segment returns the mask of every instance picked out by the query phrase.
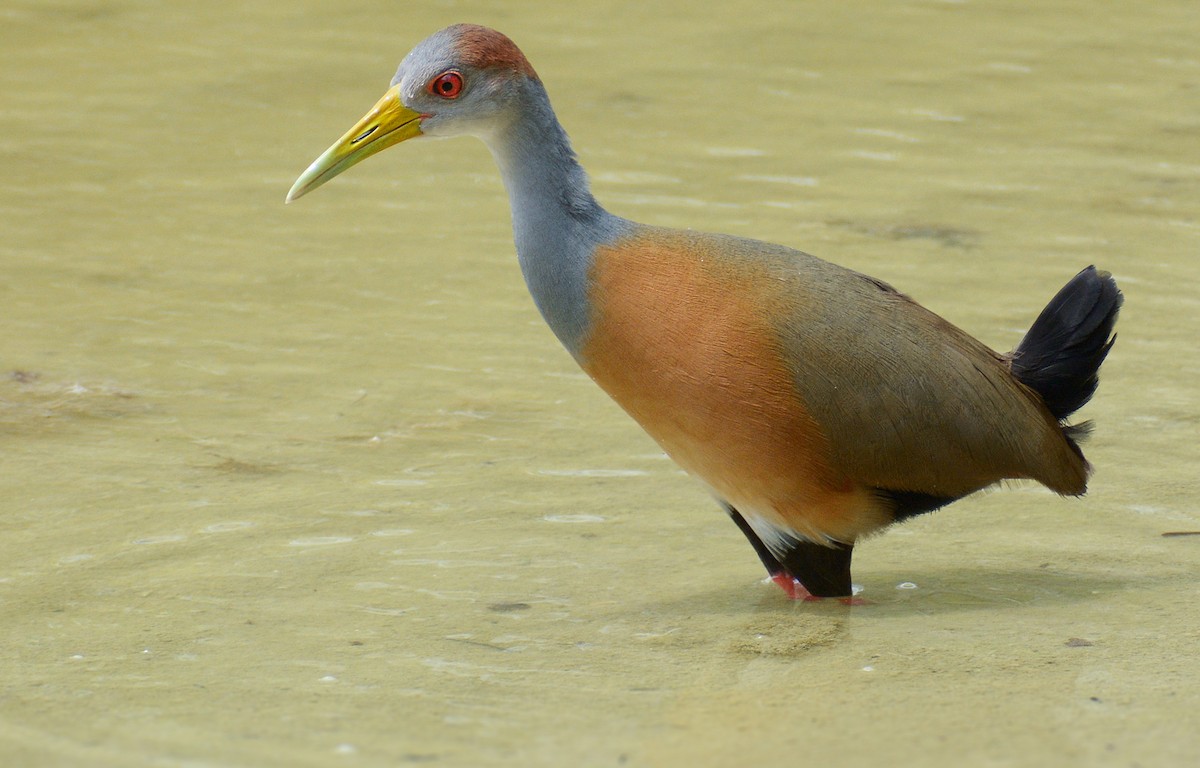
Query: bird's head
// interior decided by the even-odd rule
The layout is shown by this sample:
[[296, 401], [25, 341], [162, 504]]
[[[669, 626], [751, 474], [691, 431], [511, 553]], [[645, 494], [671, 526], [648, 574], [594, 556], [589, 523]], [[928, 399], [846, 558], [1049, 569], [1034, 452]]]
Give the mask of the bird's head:
[[441, 137], [468, 134], [485, 138], [503, 128], [511, 118], [523, 89], [539, 79], [526, 58], [511, 40], [497, 31], [477, 25], [459, 24], [441, 30], [418, 44], [403, 60], [387, 92], [363, 118], [309, 166], [293, 185], [286, 198], [288, 203], [314, 189], [362, 160], [402, 141], [421, 136]]

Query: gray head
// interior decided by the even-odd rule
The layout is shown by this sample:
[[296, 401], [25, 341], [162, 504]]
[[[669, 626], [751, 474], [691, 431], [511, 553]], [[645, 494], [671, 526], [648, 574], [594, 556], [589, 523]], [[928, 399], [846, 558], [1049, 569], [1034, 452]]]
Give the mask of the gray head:
[[542, 93], [538, 76], [517, 46], [503, 34], [479, 25], [458, 24], [439, 31], [421, 42], [405, 57], [392, 81], [392, 87], [362, 119], [322, 155], [297, 180], [286, 197], [289, 202], [319, 186], [351, 166], [388, 147], [418, 136], [476, 135], [488, 142], [522, 113], [522, 96], [532, 89]]
[[537, 82], [538, 76], [523, 54], [509, 38], [494, 30], [476, 25], [460, 24], [443, 29], [418, 44], [403, 60], [391, 84], [399, 87], [400, 100], [410, 108], [427, 115], [422, 121], [422, 133], [432, 136], [473, 135], [485, 138], [506, 121], [530, 81]]

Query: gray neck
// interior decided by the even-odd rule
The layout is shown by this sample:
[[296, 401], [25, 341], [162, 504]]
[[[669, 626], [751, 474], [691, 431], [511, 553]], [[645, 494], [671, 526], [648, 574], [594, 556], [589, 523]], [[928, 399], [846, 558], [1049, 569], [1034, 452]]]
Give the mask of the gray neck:
[[586, 175], [576, 158], [566, 134], [554, 114], [541, 84], [531, 80], [522, 94], [527, 102], [516, 111], [520, 116], [485, 140], [497, 162], [510, 199], [514, 236], [520, 267], [536, 305], [555, 335], [578, 360], [590, 320], [587, 292], [588, 272], [596, 246], [612, 242], [630, 229], [630, 223], [605, 211], [591, 195]]

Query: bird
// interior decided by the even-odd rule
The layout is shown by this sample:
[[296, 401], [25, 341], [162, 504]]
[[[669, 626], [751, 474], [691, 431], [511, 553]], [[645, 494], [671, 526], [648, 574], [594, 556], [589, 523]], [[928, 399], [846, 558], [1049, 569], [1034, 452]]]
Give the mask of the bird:
[[1092, 469], [1079, 446], [1092, 424], [1067, 420], [1097, 391], [1099, 368], [1111, 349], [1123, 296], [1111, 274], [1089, 266], [1070, 279], [1041, 312], [1012, 352], [1000, 354], [883, 281], [794, 249], [748, 238], [638, 223], [609, 212], [598, 203], [537, 71], [510, 37], [482, 25], [454, 24], [425, 38], [404, 57], [386, 93], [367, 114], [305, 170], [286, 195], [289, 204], [370, 156], [404, 141], [465, 135], [481, 139], [494, 156], [509, 199], [517, 261], [536, 306], [556, 337], [584, 371], [651, 436], [674, 462], [703, 484], [746, 537], [774, 582], [792, 599], [854, 598], [850, 561], [857, 541], [893, 525], [1006, 481], [1032, 480], [1063, 496], [1083, 496]]

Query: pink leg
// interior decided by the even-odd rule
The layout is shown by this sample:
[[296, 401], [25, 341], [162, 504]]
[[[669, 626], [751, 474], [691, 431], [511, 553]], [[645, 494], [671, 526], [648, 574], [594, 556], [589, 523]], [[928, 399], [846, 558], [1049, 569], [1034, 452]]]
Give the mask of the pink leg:
[[813, 596], [800, 582], [789, 574], [781, 572], [771, 576], [772, 581], [785, 591], [790, 600], [817, 601], [822, 598]]
[[[789, 574], [781, 572], [771, 576], [771, 580], [785, 592], [791, 600], [799, 600], [811, 602], [821, 601], [823, 598], [812, 595], [800, 582]], [[855, 597], [838, 597], [838, 601], [845, 605], [864, 605], [868, 603], [862, 598]]]

